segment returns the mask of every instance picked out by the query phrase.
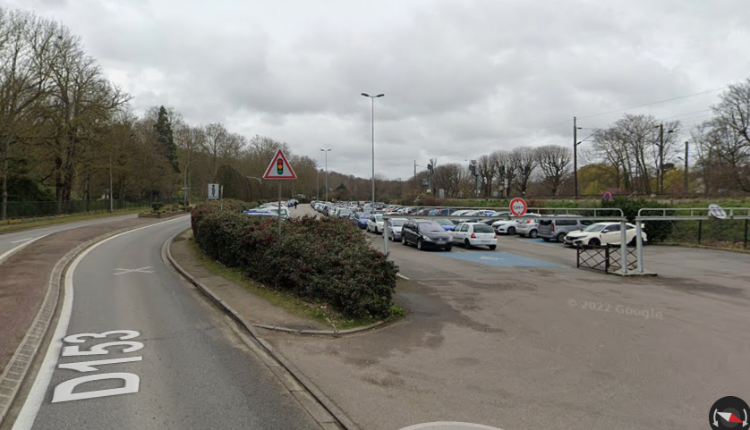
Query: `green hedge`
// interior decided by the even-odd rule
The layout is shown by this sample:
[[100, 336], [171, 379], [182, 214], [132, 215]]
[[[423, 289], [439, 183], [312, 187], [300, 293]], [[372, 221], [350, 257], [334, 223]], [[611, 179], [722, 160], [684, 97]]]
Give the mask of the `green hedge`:
[[278, 241], [276, 220], [245, 216], [238, 210], [228, 210], [225, 200], [225, 211], [219, 211], [216, 204], [200, 205], [192, 211], [193, 232], [198, 246], [210, 257], [230, 267], [242, 267], [250, 277], [271, 288], [293, 292], [305, 300], [327, 304], [345, 316], [351, 318], [388, 318], [392, 311], [392, 296], [395, 289], [397, 268], [384, 254], [372, 248], [356, 226], [346, 220], [327, 218], [318, 219], [310, 217], [290, 218], [283, 222], [283, 239]]

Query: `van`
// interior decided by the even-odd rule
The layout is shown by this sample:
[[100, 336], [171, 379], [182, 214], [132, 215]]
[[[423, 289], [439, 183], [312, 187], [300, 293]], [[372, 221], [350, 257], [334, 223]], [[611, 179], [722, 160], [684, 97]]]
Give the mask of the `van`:
[[539, 220], [538, 224], [538, 236], [547, 242], [553, 240], [560, 243], [564, 242], [565, 237], [570, 231], [582, 230], [593, 223], [591, 220], [583, 220], [575, 218], [567, 218], [563, 215], [553, 217]]

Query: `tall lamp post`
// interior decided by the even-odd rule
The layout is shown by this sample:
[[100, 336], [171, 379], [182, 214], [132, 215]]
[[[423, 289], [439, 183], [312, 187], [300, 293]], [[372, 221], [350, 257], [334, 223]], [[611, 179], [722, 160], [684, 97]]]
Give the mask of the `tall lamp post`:
[[375, 165], [374, 152], [374, 102], [375, 98], [383, 97], [385, 94], [380, 94], [372, 96], [366, 93], [362, 93], [361, 96], [367, 97], [371, 99], [371, 107], [372, 141], [372, 180], [371, 178], [372, 186], [372, 205], [373, 211], [375, 204], [375, 179], [374, 174], [375, 170], [374, 165]]
[[328, 189], [329, 191], [328, 184], [328, 176], [327, 157], [327, 153], [331, 151], [331, 149], [321, 149], [319, 150], [325, 153], [325, 170], [326, 168], [325, 185], [326, 189], [325, 190], [325, 201], [328, 202]]
[[577, 126], [577, 119], [575, 116], [573, 119], [573, 128], [574, 158], [573, 163], [574, 161], [574, 198], [578, 198], [579, 194], [578, 190], [577, 161], [577, 147], [580, 143], [577, 139], [577, 131], [583, 128]]
[[183, 196], [184, 194], [184, 206], [187, 206], [188, 190], [189, 190], [188, 183], [187, 178], [188, 180], [188, 170], [190, 165], [195, 162], [199, 160], [193, 159], [187, 164], [185, 168], [184, 179]]

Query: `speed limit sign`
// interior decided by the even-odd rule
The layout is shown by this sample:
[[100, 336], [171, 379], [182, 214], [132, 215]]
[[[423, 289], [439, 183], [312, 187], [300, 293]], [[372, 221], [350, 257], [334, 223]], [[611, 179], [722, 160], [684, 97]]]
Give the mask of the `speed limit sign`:
[[527, 210], [527, 203], [523, 199], [519, 198], [514, 198], [510, 203], [510, 212], [515, 216], [519, 217], [525, 215]]

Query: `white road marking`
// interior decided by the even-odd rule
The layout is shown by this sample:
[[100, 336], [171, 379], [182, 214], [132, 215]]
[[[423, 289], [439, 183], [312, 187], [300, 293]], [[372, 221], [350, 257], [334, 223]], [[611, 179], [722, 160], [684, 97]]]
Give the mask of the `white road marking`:
[[[25, 241], [26, 242], [22, 244], [11, 249], [0, 255], [0, 263], [1, 263], [11, 255], [24, 247], [29, 245], [34, 242], [47, 236], [45, 235], [39, 237]], [[15, 242], [10, 242], [13, 243], [17, 243]]]
[[496, 257], [481, 256], [480, 259], [483, 260], [499, 261], [501, 259]]
[[135, 269], [127, 269], [117, 268], [113, 270], [118, 271], [122, 271], [118, 273], [114, 273], [114, 275], [121, 275], [123, 274], [136, 272], [137, 273], [154, 273], [154, 271], [150, 271], [146, 269], [152, 269], [152, 266], [148, 266], [146, 267]]
[[409, 280], [411, 279], [399, 273], [398, 273], [395, 275], [405, 280]]
[[23, 406], [11, 430], [31, 430], [37, 415], [45, 398], [46, 393], [57, 364], [63, 345], [62, 341], [68, 328], [72, 312], [73, 298], [73, 275], [80, 261], [100, 245], [130, 233], [176, 221], [182, 221], [182, 217], [142, 227], [115, 235], [99, 242], [90, 247], [80, 254], [69, 267], [66, 273], [64, 283], [64, 297], [58, 322], [46, 354], [34, 382]]
[[27, 239], [22, 239], [10, 242], [12, 244], [20, 243], [32, 240], [35, 238], [25, 238]]

